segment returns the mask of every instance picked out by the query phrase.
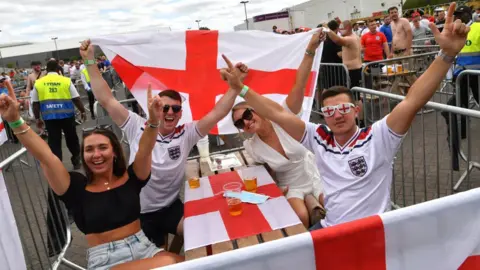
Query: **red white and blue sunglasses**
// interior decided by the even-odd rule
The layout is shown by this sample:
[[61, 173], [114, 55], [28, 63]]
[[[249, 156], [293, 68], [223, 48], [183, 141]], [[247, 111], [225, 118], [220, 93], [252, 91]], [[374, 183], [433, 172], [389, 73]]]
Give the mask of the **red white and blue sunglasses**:
[[334, 115], [336, 109], [337, 110], [338, 110], [340, 114], [344, 115], [350, 113], [351, 109], [355, 107], [355, 105], [351, 103], [344, 103], [333, 106], [325, 106], [321, 108], [321, 111], [325, 118], [326, 117], [330, 117]]

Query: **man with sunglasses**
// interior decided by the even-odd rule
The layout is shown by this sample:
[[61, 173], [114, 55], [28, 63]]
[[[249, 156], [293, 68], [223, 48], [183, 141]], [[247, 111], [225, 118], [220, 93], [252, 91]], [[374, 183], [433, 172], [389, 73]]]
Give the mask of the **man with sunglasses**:
[[[165, 234], [169, 233], [183, 235], [183, 204], [179, 198], [179, 192], [182, 184], [185, 180], [185, 168], [187, 159], [190, 152], [199, 139], [203, 138], [222, 119], [228, 114], [234, 103], [237, 94], [234, 90], [230, 90], [219, 100], [214, 108], [205, 116], [201, 120], [178, 126], [177, 125], [182, 116], [182, 97], [176, 90], [163, 90], [159, 95], [164, 105], [163, 110], [159, 113], [158, 138], [152, 154], [152, 173], [150, 182], [143, 188], [140, 196], [141, 204], [141, 215], [142, 229], [150, 240], [160, 247], [164, 245]], [[84, 60], [91, 80], [92, 91], [100, 104], [105, 108], [112, 119], [125, 133], [129, 142], [130, 150], [130, 162], [133, 162], [145, 125], [149, 125], [144, 118], [133, 112], [129, 111], [116, 100], [94, 61], [94, 49], [89, 40], [83, 42], [80, 48], [80, 53]], [[244, 78], [248, 70], [246, 66], [240, 63], [231, 72], [235, 73], [239, 78]]]
[[326, 218], [311, 229], [334, 225], [381, 213], [390, 209], [390, 188], [392, 181], [392, 163], [398, 149], [416, 114], [431, 98], [448, 71], [456, 56], [464, 46], [469, 28], [459, 20], [452, 21], [456, 3], [450, 5], [444, 30], [440, 32], [431, 22], [430, 27], [441, 50], [424, 74], [412, 85], [405, 99], [396, 106], [391, 113], [368, 128], [359, 129], [355, 122], [359, 109], [355, 104], [351, 92], [346, 87], [333, 87], [321, 94], [322, 111], [327, 125], [306, 123], [285, 110], [282, 106], [256, 93], [243, 84], [233, 73], [225, 75], [231, 88], [237, 90], [253, 109], [260, 114], [268, 117], [315, 154], [317, 166], [322, 174], [324, 183]]

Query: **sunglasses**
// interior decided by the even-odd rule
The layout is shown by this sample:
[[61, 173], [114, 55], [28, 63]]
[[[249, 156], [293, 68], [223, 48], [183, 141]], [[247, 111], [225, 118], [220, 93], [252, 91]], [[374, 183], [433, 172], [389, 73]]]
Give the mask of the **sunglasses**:
[[175, 113], [177, 113], [181, 111], [182, 110], [182, 106], [180, 105], [164, 105], [163, 110], [164, 113], [167, 113], [171, 107], [173, 109], [171, 110]]
[[84, 137], [88, 135], [89, 135], [95, 131], [102, 130], [108, 130], [113, 132], [113, 130], [112, 125], [108, 124], [104, 125], [99, 125], [92, 127], [88, 128], [84, 128], [82, 129], [83, 135]]
[[334, 115], [336, 109], [337, 110], [338, 110], [340, 114], [344, 115], [350, 113], [351, 109], [355, 107], [355, 105], [351, 103], [344, 103], [333, 106], [325, 106], [321, 108], [321, 110], [322, 114], [326, 117], [330, 117]]
[[253, 116], [253, 110], [249, 108], [247, 108], [242, 115], [242, 117], [234, 122], [234, 126], [239, 129], [244, 129], [245, 125], [244, 120], [252, 120]]

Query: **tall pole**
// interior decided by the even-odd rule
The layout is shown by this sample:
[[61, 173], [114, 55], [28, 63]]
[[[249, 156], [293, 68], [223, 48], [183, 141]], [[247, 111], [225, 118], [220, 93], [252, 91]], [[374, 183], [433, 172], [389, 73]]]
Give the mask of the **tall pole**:
[[248, 1], [241, 1], [240, 3], [244, 5], [245, 16], [246, 28], [248, 31], [249, 29], [249, 23], [247, 13], [246, 4], [250, 2]]
[[55, 45], [55, 48], [57, 57], [57, 61], [59, 61], [59, 54], [57, 45], [56, 40], [59, 38], [57, 37], [52, 37], [54, 38], [50, 38], [54, 41]]
[[199, 30], [200, 28], [200, 24], [201, 20], [196, 20], [195, 22], [197, 23], [198, 27]]

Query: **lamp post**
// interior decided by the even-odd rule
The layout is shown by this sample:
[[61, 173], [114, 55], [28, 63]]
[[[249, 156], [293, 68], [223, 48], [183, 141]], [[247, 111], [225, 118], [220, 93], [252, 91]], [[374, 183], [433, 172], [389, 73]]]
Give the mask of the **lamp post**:
[[196, 24], [197, 22], [198, 28], [199, 30], [200, 28], [200, 24], [201, 20], [195, 20]]
[[240, 3], [244, 5], [245, 15], [246, 29], [249, 30], [249, 23], [247, 13], [246, 4], [250, 2], [248, 1], [241, 1]]
[[52, 37], [54, 38], [50, 38], [54, 41], [57, 58], [57, 61], [59, 61], [59, 56], [57, 44], [56, 39], [57, 41], [58, 37]]

